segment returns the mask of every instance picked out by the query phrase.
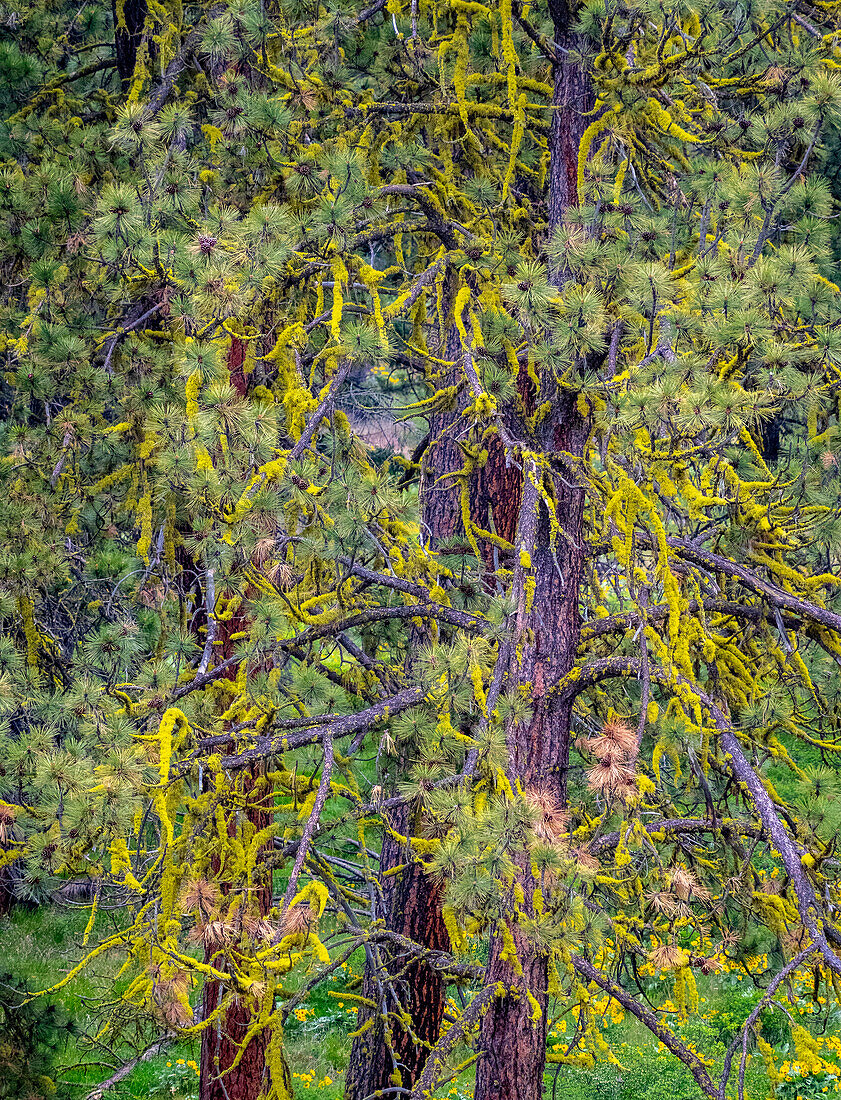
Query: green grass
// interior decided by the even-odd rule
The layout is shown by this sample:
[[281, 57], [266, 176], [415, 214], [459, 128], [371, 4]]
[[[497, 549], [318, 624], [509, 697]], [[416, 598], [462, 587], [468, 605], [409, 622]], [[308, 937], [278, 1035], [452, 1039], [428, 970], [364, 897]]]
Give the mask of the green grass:
[[[355, 1014], [347, 1012], [351, 1004], [330, 995], [329, 989], [339, 989], [345, 977], [317, 987], [300, 1019], [291, 1017], [286, 1032], [287, 1054], [296, 1095], [338, 1100], [342, 1094]], [[82, 941], [88, 912], [45, 907], [30, 909], [17, 906], [9, 917], [0, 919], [0, 959], [3, 969], [24, 980], [28, 990], [34, 993], [57, 984], [82, 957]], [[103, 1023], [102, 1004], [116, 997], [115, 977], [122, 960], [117, 952], [97, 958], [61, 990], [49, 995], [76, 1022], [78, 1034], [69, 1038], [60, 1055], [60, 1065], [71, 1068], [61, 1074], [61, 1080], [69, 1084], [68, 1095], [83, 1097], [139, 1049], [126, 1043], [111, 1055], [92, 1046], [89, 1038], [96, 1035]], [[197, 1095], [197, 1076], [187, 1062], [199, 1060], [199, 1039], [173, 1045], [139, 1065], [108, 1095], [130, 1100], [193, 1100]], [[96, 930], [105, 933], [108, 914], [99, 916]], [[147, 1025], [146, 1043], [157, 1037], [153, 1025]]]
[[[137, 1048], [125, 1042], [111, 1053], [92, 1042], [103, 1023], [103, 1003], [114, 1000], [119, 989], [114, 980], [121, 962], [116, 954], [100, 956], [60, 990], [50, 996], [75, 1023], [77, 1034], [69, 1036], [59, 1057], [59, 1064], [65, 1068], [59, 1079], [67, 1085], [66, 1095], [83, 1097], [135, 1053]], [[89, 912], [54, 908], [28, 908], [20, 906], [0, 922], [0, 960], [4, 969], [25, 982], [28, 992], [37, 993], [58, 983], [83, 956], [82, 941]], [[140, 1099], [155, 1096], [179, 1097], [168, 1089], [164, 1093], [158, 1086], [164, 1075], [167, 1061], [173, 1058], [193, 1058], [192, 1048], [185, 1044], [180, 1045], [137, 1067], [113, 1095]], [[147, 1023], [145, 1037], [142, 1024], [132, 1037], [139, 1041], [151, 1041], [156, 1036]], [[96, 931], [105, 932], [108, 915], [102, 914]]]
[[[643, 1026], [627, 1016], [623, 1022], [609, 1024], [604, 1034], [622, 1065], [602, 1063], [590, 1068], [549, 1065], [545, 1079], [546, 1100], [700, 1100], [701, 1094], [689, 1071], [663, 1050]], [[362, 967], [361, 951], [342, 970], [315, 988], [310, 998], [286, 1023], [285, 1045], [296, 1098], [313, 1097], [340, 1100], [356, 1015], [353, 1004], [343, 993], [348, 980]], [[78, 1034], [68, 1039], [59, 1059], [67, 1069], [60, 1077], [66, 1084], [59, 1096], [83, 1097], [138, 1049], [158, 1035], [151, 1020], [134, 1035], [135, 1048], [127, 1042], [111, 1054], [97, 1049], [90, 1040], [103, 1024], [105, 1003], [119, 994], [114, 979], [123, 959], [116, 953], [101, 956], [53, 996], [56, 1002], [77, 1024]], [[0, 922], [0, 965], [24, 981], [32, 993], [59, 982], [81, 956], [81, 943], [87, 916], [83, 910], [67, 911], [55, 908], [28, 909], [20, 907]], [[700, 1012], [680, 1025], [680, 1032], [702, 1055], [720, 1065], [724, 1050], [749, 1013], [758, 993], [735, 973], [699, 978]], [[196, 1100], [198, 1089], [196, 1071], [186, 1063], [199, 1060], [199, 1039], [174, 1045], [137, 1066], [111, 1095], [126, 1100]], [[763, 1014], [763, 1032], [781, 1057], [787, 1056], [787, 1024], [781, 1013]], [[746, 1081], [747, 1100], [767, 1100], [770, 1090], [761, 1058], [752, 1058]], [[474, 1072], [471, 1068], [457, 1083], [446, 1083], [434, 1093], [443, 1100], [470, 1100]], [[828, 1034], [841, 1034], [841, 1012], [823, 1010], [826, 1019], [817, 1026]], [[304, 974], [292, 974], [286, 989], [291, 992], [308, 977]], [[104, 933], [113, 917], [99, 914], [97, 932]], [[564, 1037], [558, 1033], [550, 1041], [550, 1047]], [[801, 1007], [808, 1013], [813, 1006], [804, 1001]]]

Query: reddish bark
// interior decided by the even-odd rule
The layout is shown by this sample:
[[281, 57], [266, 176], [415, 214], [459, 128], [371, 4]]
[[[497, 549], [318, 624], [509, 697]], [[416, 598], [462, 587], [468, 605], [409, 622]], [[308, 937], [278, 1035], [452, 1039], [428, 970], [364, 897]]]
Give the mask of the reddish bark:
[[[487, 452], [487, 459], [483, 467], [476, 472], [470, 486], [470, 504], [471, 518], [478, 526], [491, 531], [513, 545], [520, 506], [521, 484], [521, 471], [517, 466], [507, 463], [504, 446], [495, 433], [488, 437], [484, 445]], [[489, 589], [493, 587], [493, 574], [500, 565], [510, 567], [510, 552], [501, 551], [489, 540], [479, 537], [478, 541]]]
[[[346, 1100], [362, 1100], [396, 1083], [392, 1076], [397, 1068], [402, 1087], [410, 1087], [420, 1076], [430, 1047], [437, 1041], [443, 1019], [445, 989], [441, 976], [422, 961], [407, 962], [402, 952], [383, 945], [376, 953], [382, 968], [376, 968], [374, 955], [368, 956], [361, 994], [379, 1005], [376, 1014], [370, 1009], [360, 1013], [358, 1021], [360, 1027], [374, 1014], [374, 1024], [354, 1041], [347, 1073]], [[418, 864], [412, 864], [403, 871], [384, 878], [383, 918], [386, 927], [425, 947], [449, 951], [450, 944], [441, 913], [440, 889], [428, 878]], [[387, 835], [383, 843], [380, 865], [382, 870], [391, 870], [407, 862], [405, 848]], [[411, 1031], [387, 1021], [386, 1013], [397, 1008], [392, 991], [412, 1020]], [[390, 815], [396, 831], [408, 828], [408, 807], [404, 804]]]
[[591, 117], [587, 117], [594, 107], [596, 98], [592, 82], [586, 66], [575, 60], [569, 60], [586, 54], [590, 44], [586, 36], [572, 30], [575, 20], [575, 12], [571, 10], [567, 0], [549, 0], [549, 9], [554, 25], [554, 44], [558, 51], [558, 62], [554, 67], [554, 84], [553, 105], [559, 109], [553, 110], [549, 142], [550, 146], [549, 191], [548, 218], [550, 230], [562, 224], [567, 208], [578, 206], [579, 198], [577, 191], [578, 152], [582, 135]]
[[[362, 1009], [357, 1020], [360, 1028], [374, 1015], [374, 1024], [354, 1040], [346, 1080], [346, 1100], [362, 1100], [394, 1084], [393, 1071], [398, 1071], [402, 1088], [411, 1087], [419, 1078], [430, 1048], [438, 1040], [444, 1011], [445, 991], [441, 976], [424, 962], [410, 962], [385, 946], [367, 956], [361, 994], [378, 1005], [378, 1010]], [[383, 918], [385, 927], [427, 948], [449, 950], [450, 944], [441, 911], [441, 891], [411, 859], [404, 846], [385, 833], [379, 864], [383, 889], [382, 911], [373, 915]], [[423, 458], [420, 489], [422, 538], [430, 548], [463, 533], [459, 488], [447, 474], [462, 467], [464, 461], [452, 430], [459, 414], [444, 411], [430, 417], [430, 444]], [[404, 836], [417, 832], [408, 804], [404, 803], [388, 812], [394, 830]], [[411, 1030], [387, 1022], [386, 1013], [397, 1008], [395, 996], [411, 1018]], [[448, 358], [454, 360], [460, 347], [455, 329], [446, 334]], [[396, 765], [402, 773], [410, 762], [406, 754]], [[421, 629], [409, 653], [423, 643]], [[405, 864], [401, 872], [386, 874]]]
[[[493, 532], [509, 543], [514, 543], [521, 502], [522, 475], [519, 463], [512, 461], [498, 435], [493, 433], [482, 442], [488, 456], [485, 463], [474, 475], [470, 488], [470, 512], [472, 521], [480, 527]], [[486, 585], [492, 592], [495, 588], [493, 573], [500, 567], [511, 568], [511, 551], [500, 551], [490, 540], [477, 537], [485, 573]], [[521, 362], [516, 382], [525, 415], [530, 416], [535, 412], [534, 387], [525, 365]], [[514, 433], [519, 434], [519, 427]]]
[[231, 384], [240, 396], [246, 395], [247, 381], [244, 371], [245, 357], [245, 342], [239, 338], [235, 337], [231, 341], [231, 345], [228, 356], [228, 364], [229, 377]]
[[[508, 731], [511, 770], [524, 787], [538, 785], [552, 790], [565, 800], [571, 733], [571, 707], [551, 690], [573, 666], [580, 633], [579, 592], [583, 571], [583, 489], [574, 486], [574, 472], [558, 467], [551, 475], [557, 518], [563, 533], [552, 540], [547, 510], [538, 501], [535, 509], [524, 507], [534, 490], [524, 482], [517, 545], [535, 546], [531, 556], [535, 587], [532, 609], [526, 616], [520, 636], [520, 656], [513, 655], [509, 669], [510, 680], [528, 688], [533, 707], [531, 722]], [[520, 926], [512, 896], [505, 922], [516, 946], [519, 964], [516, 968], [506, 956], [501, 928], [493, 932], [485, 984], [506, 991], [495, 998], [482, 1020], [475, 1100], [541, 1100], [546, 1053], [548, 958], [529, 943]], [[588, 73], [582, 64], [568, 59], [585, 53], [583, 37], [570, 30], [575, 18], [565, 0], [549, 0], [559, 60], [555, 67], [552, 122], [550, 134], [549, 204], [548, 220], [550, 231], [562, 225], [568, 208], [577, 205], [578, 148], [595, 99]], [[553, 401], [553, 415], [538, 443], [545, 454], [563, 452], [582, 457], [589, 428], [579, 410], [575, 395], [560, 391], [549, 371], [541, 377], [540, 399]], [[535, 885], [528, 859], [523, 857], [518, 878], [528, 917]], [[555, 281], [562, 284], [564, 272], [555, 272]]]
[[[247, 1002], [236, 998], [222, 1014], [219, 1021], [202, 1032], [199, 1100], [256, 1100], [262, 1089], [266, 1068], [266, 1052], [269, 1036], [265, 1030], [251, 1038], [238, 1064], [233, 1066], [252, 1021], [252, 1010]], [[246, 816], [256, 833], [271, 824], [271, 812], [266, 809], [267, 791], [261, 765], [242, 773], [242, 796], [246, 803]], [[247, 618], [241, 614], [234, 614], [230, 620], [219, 621], [213, 663], [225, 660], [233, 654], [233, 636], [247, 627]], [[264, 872], [258, 887], [251, 896], [247, 916], [257, 918], [268, 915], [272, 905], [272, 886], [270, 872]], [[234, 337], [229, 353], [228, 366], [231, 383], [239, 393], [245, 393], [244, 343]], [[204, 986], [202, 1018], [206, 1019], [219, 1005], [224, 993], [220, 983], [211, 981]], [[229, 834], [236, 832], [236, 818], [233, 812], [229, 818]], [[222, 883], [223, 893], [237, 886]], [[211, 961], [212, 951], [207, 949], [205, 961]]]
[[[251, 1039], [236, 1069], [230, 1070], [252, 1021], [251, 1006], [236, 1000], [226, 1011], [218, 1027], [212, 1025], [203, 1032], [200, 1066], [200, 1100], [256, 1100], [262, 1091], [268, 1034], [265, 1030]], [[218, 983], [208, 982], [205, 988], [203, 1002], [204, 1013], [209, 1013], [217, 1009], [222, 992]]]
[[[555, 481], [557, 519], [566, 536], [551, 541], [548, 513], [541, 506], [534, 517], [534, 551], [531, 555], [536, 584], [533, 610], [527, 621], [533, 638], [520, 644], [521, 660], [513, 659], [508, 673], [515, 683], [529, 684], [533, 709], [530, 723], [508, 730], [512, 770], [524, 787], [535, 786], [552, 789], [560, 799], [565, 798], [570, 742], [571, 706], [551, 689], [573, 667], [580, 631], [578, 596], [584, 561], [582, 542], [584, 490], [567, 487], [559, 477]], [[501, 929], [492, 934], [485, 984], [501, 986], [507, 992], [493, 1001], [482, 1020], [480, 1047], [483, 1053], [477, 1067], [475, 1100], [541, 1100], [543, 1089], [547, 1018], [547, 957], [534, 949], [520, 929], [512, 897], [506, 922], [515, 943], [522, 974], [503, 956], [504, 944]], [[555, 421], [547, 448], [581, 455], [587, 436], [587, 425], [577, 409], [574, 397], [557, 398]], [[532, 917], [531, 900], [537, 883], [533, 880], [528, 859], [522, 859], [518, 881], [526, 901], [525, 914]], [[521, 522], [518, 541], [528, 533]]]

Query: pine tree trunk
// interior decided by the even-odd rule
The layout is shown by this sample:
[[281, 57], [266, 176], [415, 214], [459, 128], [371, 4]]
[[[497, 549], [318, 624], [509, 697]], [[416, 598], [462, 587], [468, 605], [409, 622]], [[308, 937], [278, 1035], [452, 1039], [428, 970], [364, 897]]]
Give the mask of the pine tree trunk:
[[112, 0], [112, 6], [115, 29], [115, 53], [118, 73], [124, 86], [128, 84], [134, 73], [138, 51], [147, 14], [147, 0], [126, 0], [120, 5], [117, 0]]
[[[536, 585], [532, 612], [525, 621], [509, 667], [509, 682], [531, 685], [532, 716], [529, 723], [508, 731], [512, 770], [524, 788], [541, 787], [564, 799], [571, 735], [570, 705], [559, 702], [550, 689], [573, 667], [580, 630], [578, 595], [584, 561], [582, 542], [584, 492], [580, 488], [569, 489], [559, 477], [555, 481], [557, 515], [565, 536], [550, 544], [549, 518], [531, 485], [525, 486], [516, 543], [528, 540], [529, 515], [536, 529], [532, 562]], [[505, 948], [502, 928], [492, 934], [485, 985], [499, 985], [507, 992], [493, 1001], [482, 1021], [475, 1096], [477, 1100], [540, 1100], [543, 1089], [547, 1019], [547, 958], [534, 950], [520, 929], [512, 891], [506, 932], [514, 939], [518, 961], [514, 964]], [[587, 436], [587, 425], [578, 410], [573, 396], [557, 400], [551, 449], [581, 455]], [[528, 860], [521, 861], [517, 884], [526, 899], [521, 911], [533, 918], [531, 902], [536, 885]]]
[[[552, 476], [558, 521], [563, 533], [552, 541], [548, 514], [531, 482], [524, 481], [517, 497], [520, 507], [515, 545], [534, 546], [531, 558], [536, 590], [529, 613], [520, 602], [517, 646], [513, 647], [508, 671], [510, 684], [527, 685], [534, 710], [528, 723], [508, 731], [512, 771], [524, 787], [542, 787], [565, 801], [571, 733], [571, 707], [558, 702], [551, 689], [573, 666], [580, 633], [579, 593], [584, 563], [583, 532], [584, 490], [574, 486], [574, 473], [559, 468]], [[492, 935], [485, 984], [506, 990], [492, 1002], [482, 1021], [475, 1100], [542, 1100], [548, 1017], [548, 958], [536, 950], [521, 929], [512, 890], [505, 930], [498, 928]], [[555, 70], [552, 125], [550, 133], [549, 231], [561, 225], [568, 208], [577, 204], [578, 149], [595, 98], [585, 67], [565, 59], [585, 51], [586, 42], [569, 30], [574, 17], [564, 0], [550, 2], [560, 60]], [[548, 371], [541, 379], [541, 400], [552, 400], [553, 413], [540, 444], [544, 453], [562, 452], [581, 457], [588, 437], [588, 424], [574, 396], [558, 390]], [[521, 859], [517, 884], [526, 900], [520, 911], [530, 918], [535, 885], [527, 858]], [[514, 940], [517, 958], [513, 961], [505, 947], [504, 934]], [[563, 271], [554, 275], [560, 285]]]
[[[483, 467], [475, 471], [469, 487], [471, 519], [481, 528], [492, 531], [510, 543], [514, 542], [520, 505], [521, 485], [521, 471], [518, 465], [507, 462], [504, 446], [497, 435], [492, 435], [483, 443], [488, 455]], [[485, 582], [491, 593], [496, 590], [495, 573], [500, 567], [510, 568], [510, 552], [502, 551], [488, 540], [479, 537], [478, 542], [484, 567]]]
[[[441, 976], [422, 961], [405, 966], [405, 958], [397, 962], [393, 957], [403, 953], [384, 946], [368, 954], [361, 993], [379, 1006], [378, 1011], [361, 1009], [357, 1025], [362, 1028], [373, 1015], [375, 1023], [354, 1039], [346, 1079], [345, 1100], [362, 1100], [397, 1083], [404, 1088], [411, 1088], [421, 1073], [430, 1047], [438, 1040], [444, 1012], [445, 991]], [[393, 836], [384, 834], [380, 860], [383, 902], [382, 916], [385, 928], [427, 948], [449, 950], [450, 945], [441, 910], [441, 892]], [[431, 443], [424, 456], [419, 494], [421, 507], [421, 531], [424, 542], [432, 547], [463, 532], [458, 490], [448, 482], [438, 483], [441, 475], [460, 468], [463, 461], [451, 429], [458, 414], [449, 412], [432, 415], [429, 426]], [[404, 836], [414, 832], [408, 803], [389, 810], [389, 818], [395, 831]], [[390, 1027], [385, 1013], [396, 1008], [392, 991], [411, 1019], [411, 1032], [400, 1026]], [[455, 329], [445, 336], [452, 359], [459, 344]], [[416, 645], [410, 645], [410, 652], [423, 643], [421, 627]], [[402, 758], [397, 763], [398, 771], [404, 770], [408, 761]], [[385, 874], [408, 863], [403, 872]]]
[[[251, 1007], [236, 1000], [227, 1010], [218, 1026], [212, 1025], [202, 1033], [199, 1100], [257, 1100], [262, 1091], [265, 1068], [265, 1059], [268, 1036], [265, 1031], [251, 1039], [242, 1058], [234, 1070], [230, 1069], [242, 1045], [242, 1041], [252, 1022]], [[204, 990], [203, 1009], [206, 1014], [214, 1011], [218, 1005], [222, 990], [218, 983], [208, 982]]]
[[[233, 1066], [252, 1021], [252, 1007], [246, 1002], [236, 998], [222, 1014], [220, 1019], [202, 1032], [199, 1090], [199, 1100], [258, 1100], [264, 1081], [269, 1034], [266, 1029], [252, 1037], [239, 1063]], [[255, 833], [271, 825], [271, 814], [263, 807], [266, 801], [266, 781], [260, 773], [259, 765], [242, 774], [242, 799], [251, 803], [244, 811]], [[251, 896], [248, 916], [253, 919], [268, 916], [272, 903], [271, 879], [268, 873], [264, 873], [261, 885]], [[207, 1019], [218, 1007], [224, 991], [219, 982], [209, 981], [204, 986], [202, 1004], [202, 1019]], [[223, 625], [232, 633], [243, 625], [235, 616]], [[232, 811], [229, 821], [229, 832], [236, 833], [236, 811]], [[213, 952], [206, 948], [205, 961], [211, 962]], [[236, 890], [238, 883], [231, 883], [228, 888]]]
[[[199, 1100], [256, 1100], [262, 1091], [266, 1069], [266, 1053], [269, 1037], [267, 1029], [251, 1038], [240, 1061], [234, 1065], [253, 1020], [251, 1004], [236, 998], [222, 1014], [220, 1019], [202, 1032], [199, 1090]], [[219, 982], [210, 981], [205, 984], [202, 1002], [202, 1019], [207, 1019], [218, 1007], [224, 991]], [[252, 898], [251, 917], [266, 916], [271, 908], [271, 887], [266, 880]], [[270, 815], [260, 807], [245, 811], [256, 832], [271, 823]], [[243, 786], [245, 795], [263, 786], [261, 778], [254, 773], [244, 776]], [[211, 950], [206, 950], [206, 961], [211, 961]]]
[[[438, 1040], [444, 1012], [444, 985], [440, 975], [423, 962], [414, 962], [407, 966], [401, 950], [384, 945], [369, 955], [363, 980], [362, 996], [376, 1003], [379, 1010], [363, 1010], [357, 1019], [360, 1028], [374, 1015], [374, 1024], [354, 1039], [346, 1079], [345, 1100], [362, 1100], [397, 1083], [396, 1070], [402, 1088], [410, 1088], [420, 1075], [429, 1049]], [[386, 928], [424, 946], [441, 950], [449, 950], [449, 940], [441, 913], [440, 891], [416, 863], [384, 879], [383, 919]], [[380, 863], [381, 871], [391, 870], [407, 862], [406, 851], [391, 836], [385, 836]], [[400, 1026], [390, 1027], [386, 1014], [397, 1007], [391, 995], [393, 991], [412, 1020], [411, 1032]], [[408, 806], [404, 804], [389, 813], [396, 832], [408, 828]]]
[[[199, 1100], [256, 1100], [263, 1088], [266, 1069], [266, 1052], [270, 1034], [265, 1030], [252, 1037], [239, 1062], [233, 1067], [252, 1022], [252, 1007], [246, 1002], [236, 998], [223, 1013], [218, 1021], [202, 1032], [199, 1091]], [[271, 813], [263, 807], [267, 802], [266, 781], [262, 774], [262, 765], [257, 765], [242, 774], [242, 796], [246, 803], [246, 816], [256, 833], [271, 825]], [[236, 614], [220, 624], [214, 660], [227, 660], [234, 652], [232, 637], [248, 627], [245, 616]], [[228, 357], [228, 367], [231, 383], [240, 395], [246, 391], [246, 381], [243, 370], [244, 346], [241, 340], [233, 338]], [[252, 894], [249, 916], [255, 918], [267, 916], [272, 906], [272, 887], [270, 873], [264, 873], [260, 887]], [[202, 1019], [207, 1019], [218, 1007], [224, 991], [219, 983], [211, 981], [204, 985]], [[232, 812], [228, 830], [235, 832], [235, 816]], [[209, 950], [205, 961], [211, 961]]]

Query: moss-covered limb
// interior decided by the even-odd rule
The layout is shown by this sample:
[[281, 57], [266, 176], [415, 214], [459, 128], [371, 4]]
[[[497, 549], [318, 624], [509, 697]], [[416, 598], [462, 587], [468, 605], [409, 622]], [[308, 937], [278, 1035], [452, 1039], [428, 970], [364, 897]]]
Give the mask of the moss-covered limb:
[[[768, 615], [763, 607], [723, 598], [709, 597], [699, 601], [694, 598], [688, 602], [686, 610], [689, 615], [697, 614], [700, 610], [707, 614], [714, 614], [755, 623], [767, 621]], [[588, 621], [582, 625], [582, 643], [610, 634], [625, 632], [636, 629], [641, 620], [641, 613], [637, 610], [627, 612]], [[657, 604], [646, 608], [646, 617], [653, 622], [662, 622], [669, 614], [669, 604]], [[793, 615], [785, 615], [782, 620], [788, 629], [797, 629], [805, 619]]]
[[422, 687], [410, 687], [362, 711], [339, 718], [329, 723], [309, 729], [299, 730], [260, 742], [253, 748], [223, 757], [220, 765], [227, 770], [238, 770], [260, 760], [306, 745], [321, 743], [326, 735], [334, 739], [342, 738], [365, 731], [419, 703], [424, 699], [425, 691]]
[[523, 5], [517, 0], [513, 0], [512, 9], [514, 16], [527, 35], [536, 45], [547, 60], [553, 64], [559, 64], [561, 59], [554, 46], [526, 17], [523, 10]]
[[[677, 836], [710, 833], [720, 833], [756, 838], [763, 835], [762, 831], [755, 826], [732, 819], [674, 818], [650, 821], [647, 825], [648, 833], [660, 833]], [[599, 837], [588, 844], [588, 849], [594, 856], [616, 847], [621, 842], [621, 833], [612, 832]]]
[[686, 1065], [702, 1092], [712, 1100], [717, 1100], [718, 1091], [704, 1062], [687, 1044], [682, 1041], [668, 1028], [660, 1023], [655, 1014], [645, 1005], [633, 998], [623, 987], [601, 972], [588, 959], [576, 954], [571, 957], [572, 964], [577, 972], [588, 981], [592, 982], [608, 993], [643, 1024], [673, 1054]]
[[125, 317], [116, 330], [108, 333], [102, 340], [102, 344], [111, 339], [102, 368], [106, 373], [111, 373], [111, 364], [115, 351], [120, 340], [124, 335], [136, 330], [147, 320], [159, 312], [161, 308], [161, 304], [155, 304], [149, 308], [147, 300], [141, 300], [126, 312]]
[[[808, 873], [809, 860], [814, 865], [814, 859], [799, 842], [792, 837], [784, 824], [779, 807], [775, 804], [758, 774], [750, 764], [728, 717], [703, 690], [681, 675], [653, 667], [651, 677], [666, 688], [676, 689], [688, 699], [695, 699], [708, 713], [715, 724], [726, 767], [739, 783], [758, 816], [766, 837], [780, 856], [793, 885], [799, 916], [811, 935], [827, 966], [836, 973], [841, 974], [841, 959], [829, 943], [841, 944], [841, 933], [818, 899]], [[593, 664], [561, 690], [577, 695], [584, 683], [592, 684], [609, 677], [632, 674], [639, 671], [639, 662], [631, 658], [611, 658]]]
[[470, 1003], [450, 1026], [430, 1053], [421, 1076], [409, 1094], [410, 1100], [428, 1100], [445, 1072], [447, 1061], [458, 1042], [466, 1038], [480, 1022], [494, 998], [498, 997], [502, 991], [492, 984], [486, 986], [471, 999]]
[[44, 88], [45, 92], [78, 79], [83, 79], [109, 69], [116, 68], [118, 62], [111, 58], [102, 58], [56, 77]]
[[383, 573], [365, 566], [344, 555], [338, 554], [336, 560], [345, 566], [347, 575], [355, 576], [371, 584], [381, 585], [411, 595], [420, 600], [427, 600], [429, 596], [429, 587], [392, 574]]
[[326, 802], [330, 789], [330, 779], [333, 767], [333, 742], [331, 724], [321, 727], [321, 742], [323, 750], [322, 765], [322, 772], [314, 801], [303, 831], [283, 899], [281, 914], [286, 912], [296, 894], [298, 879], [306, 858], [309, 844], [319, 824], [320, 816]]
[[185, 683], [173, 688], [169, 696], [169, 703], [175, 703], [196, 691], [201, 690], [210, 684], [222, 678], [240, 663], [240, 659], [236, 657], [229, 657], [222, 661], [204, 674], [198, 673]]
[[399, 184], [390, 184], [382, 188], [380, 192], [383, 196], [398, 195], [409, 198], [418, 205], [426, 216], [429, 228], [440, 240], [446, 249], [454, 250], [464, 246], [474, 238], [469, 231], [443, 214], [439, 203], [429, 194], [425, 193], [425, 188], [421, 185]]
[[730, 1080], [732, 1060], [737, 1049], [741, 1046], [741, 1054], [739, 1072], [739, 1100], [744, 1096], [744, 1083], [748, 1044], [752, 1030], [756, 1028], [761, 1012], [771, 1003], [778, 989], [816, 950], [816, 945], [811, 943], [793, 955], [770, 981], [767, 988], [751, 1011], [742, 1027], [730, 1043], [725, 1054], [718, 1092], [718, 1100], [725, 1100], [727, 1088]]
[[[734, 776], [743, 786], [758, 814], [769, 839], [780, 856], [793, 885], [799, 916], [812, 937], [825, 965], [836, 974], [841, 974], [841, 961], [837, 949], [841, 942], [841, 933], [818, 899], [807, 872], [808, 863], [815, 860], [788, 832], [778, 811], [759, 776], [751, 766], [727, 717], [707, 697], [703, 702], [716, 722], [720, 742], [728, 767]], [[829, 945], [831, 940], [836, 949]]]
[[430, 589], [425, 594], [429, 602], [421, 604], [409, 604], [397, 607], [377, 607], [308, 628], [288, 640], [278, 640], [281, 648], [292, 647], [302, 648], [319, 639], [333, 637], [336, 632], [371, 623], [393, 620], [409, 620], [413, 618], [438, 620], [472, 633], [483, 633], [489, 629], [488, 622], [481, 617], [432, 601]]
[[345, 380], [350, 370], [350, 362], [345, 359], [340, 364], [338, 369], [327, 385], [326, 391], [319, 404], [308, 421], [306, 427], [290, 452], [288, 459], [291, 462], [297, 461], [303, 454], [312, 441], [324, 417], [335, 402], [337, 393]]
[[192, 30], [184, 38], [177, 53], [168, 64], [159, 82], [152, 88], [142, 110], [146, 119], [154, 119], [167, 103], [178, 80], [187, 68], [200, 44], [206, 28], [206, 23], [222, 15], [226, 9], [223, 3], [208, 7], [203, 22]]
[[[271, 727], [276, 730], [294, 730], [312, 726], [318, 726], [337, 717], [326, 713], [320, 713], [311, 715], [302, 715], [294, 717], [284, 717], [272, 716]], [[202, 750], [207, 750], [222, 744], [246, 730], [253, 728], [255, 724], [254, 720], [250, 720], [233, 724], [227, 732], [219, 734], [204, 734], [196, 737], [196, 743]]]
[[386, 0], [377, 0], [372, 4], [365, 8], [356, 17], [357, 24], [362, 24], [373, 17], [384, 9], [386, 5]]
[[399, 947], [404, 951], [425, 961], [433, 968], [452, 978], [467, 981], [474, 981], [483, 977], [484, 969], [480, 966], [460, 961], [453, 954], [420, 945], [391, 929], [373, 929], [369, 935], [370, 940], [387, 942]]
[[[841, 615], [819, 605], [764, 579], [754, 569], [716, 553], [706, 550], [679, 538], [670, 536], [667, 541], [677, 555], [695, 563], [736, 578], [753, 591], [763, 596], [771, 605], [789, 611], [837, 632], [841, 631]], [[804, 589], [813, 592], [820, 579], [804, 577], [802, 579]], [[836, 583], [838, 579], [827, 577], [826, 581]]]
[[386, 663], [378, 661], [371, 657], [359, 646], [354, 642], [346, 632], [342, 632], [336, 635], [337, 640], [344, 650], [365, 669], [375, 675], [384, 689], [392, 674], [392, 670]]

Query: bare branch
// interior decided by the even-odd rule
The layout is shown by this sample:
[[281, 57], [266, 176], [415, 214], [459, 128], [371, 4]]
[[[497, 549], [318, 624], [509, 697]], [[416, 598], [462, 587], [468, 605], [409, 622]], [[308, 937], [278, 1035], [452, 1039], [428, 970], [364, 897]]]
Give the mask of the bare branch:
[[776, 991], [782, 983], [816, 948], [816, 944], [811, 943], [789, 961], [770, 983], [765, 993], [749, 1015], [740, 1034], [734, 1038], [725, 1055], [724, 1066], [718, 1089], [719, 1100], [725, 1100], [733, 1056], [738, 1046], [742, 1045], [742, 1055], [740, 1061], [740, 1095], [742, 1091], [747, 1053], [747, 1041], [750, 1030], [755, 1024], [761, 1012], [771, 1001]]
[[[801, 598], [762, 578], [754, 571], [724, 556], [704, 549], [687, 540], [669, 536], [667, 542], [680, 557], [713, 570], [722, 572], [738, 579], [753, 591], [763, 596], [772, 607], [779, 607], [803, 618], [809, 619], [837, 632], [841, 632], [841, 615]], [[641, 535], [640, 541], [652, 545], [651, 536]]]
[[164, 1036], [153, 1043], [143, 1052], [127, 1062], [122, 1066], [110, 1077], [95, 1088], [87, 1095], [86, 1100], [101, 1100], [103, 1094], [121, 1082], [137, 1065], [154, 1057], [162, 1050], [173, 1042], [175, 1038], [168, 1036]]

